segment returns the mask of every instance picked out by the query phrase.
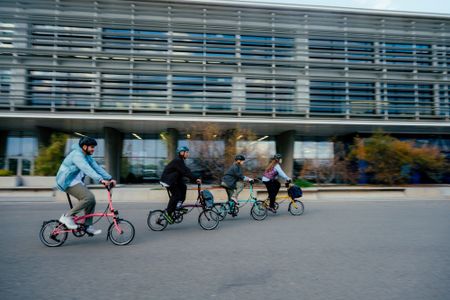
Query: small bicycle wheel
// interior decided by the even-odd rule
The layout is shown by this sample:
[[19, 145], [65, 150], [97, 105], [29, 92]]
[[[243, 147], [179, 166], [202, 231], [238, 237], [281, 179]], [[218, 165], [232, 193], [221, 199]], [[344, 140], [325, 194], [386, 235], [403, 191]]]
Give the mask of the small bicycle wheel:
[[161, 210], [156, 210], [154, 211], [150, 211], [148, 216], [147, 223], [147, 224], [151, 230], [156, 231], [160, 231], [164, 230], [167, 226], [168, 224], [167, 220], [163, 217], [164, 212]]
[[228, 207], [226, 203], [217, 203], [213, 206], [212, 210], [217, 213], [218, 217], [219, 217], [219, 221], [223, 221], [226, 217], [228, 210], [227, 206]]
[[201, 212], [198, 218], [198, 222], [201, 227], [206, 230], [212, 230], [216, 228], [218, 226], [220, 218], [218, 214], [212, 210], [210, 209], [205, 209], [205, 210]]
[[253, 203], [252, 207], [250, 212], [253, 219], [260, 221], [265, 219], [267, 216], [267, 211], [266, 206], [265, 206], [263, 201], [258, 200]]
[[66, 226], [61, 223], [57, 220], [51, 220], [43, 223], [39, 234], [41, 242], [45, 245], [49, 247], [57, 247], [62, 245], [66, 241], [68, 234]]
[[117, 228], [114, 223], [111, 223], [111, 224], [108, 229], [108, 236], [111, 242], [116, 245], [120, 245], [120, 246], [129, 244], [134, 238], [135, 234], [135, 230], [133, 225], [128, 221], [123, 219], [117, 219]]
[[292, 215], [296, 215], [297, 216], [303, 214], [304, 210], [304, 205], [301, 201], [297, 200], [292, 200], [294, 201], [289, 204], [288, 212], [289, 211]]

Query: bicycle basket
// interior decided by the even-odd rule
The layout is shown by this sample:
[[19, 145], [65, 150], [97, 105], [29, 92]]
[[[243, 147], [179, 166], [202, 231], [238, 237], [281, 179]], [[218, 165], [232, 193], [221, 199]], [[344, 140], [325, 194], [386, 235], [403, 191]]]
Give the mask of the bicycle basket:
[[301, 188], [295, 185], [292, 185], [288, 190], [288, 194], [292, 199], [301, 198], [303, 193]]
[[212, 207], [214, 203], [214, 199], [213, 195], [210, 191], [206, 190], [202, 190], [201, 192], [202, 196], [203, 199], [207, 208], [211, 208]]

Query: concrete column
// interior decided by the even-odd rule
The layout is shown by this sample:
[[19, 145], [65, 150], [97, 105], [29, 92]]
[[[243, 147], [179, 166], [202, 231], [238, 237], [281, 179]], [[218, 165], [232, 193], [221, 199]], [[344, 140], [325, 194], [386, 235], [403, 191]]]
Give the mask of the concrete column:
[[120, 175], [121, 159], [123, 143], [123, 134], [119, 131], [113, 128], [105, 127], [104, 132], [105, 162], [105, 168], [112, 176], [115, 180], [120, 180]]
[[38, 126], [37, 129], [38, 148], [49, 146], [51, 142], [51, 136], [54, 132], [54, 130], [50, 128]]
[[5, 168], [6, 164], [6, 157], [5, 159], [7, 148], [7, 143], [8, 131], [0, 131], [0, 169]]
[[288, 176], [293, 177], [294, 153], [295, 133], [294, 129], [289, 131], [282, 132], [282, 133], [275, 137], [276, 143], [276, 149], [277, 153], [281, 154], [283, 158], [282, 167]]
[[173, 160], [176, 156], [176, 150], [178, 145], [179, 135], [179, 131], [176, 129], [172, 128], [168, 128], [166, 138], [167, 145], [168, 159], [169, 161]]
[[230, 129], [225, 132], [224, 136], [225, 152], [224, 150], [225, 162], [225, 168], [227, 168], [232, 165], [234, 161], [234, 157], [236, 156], [236, 143], [237, 139], [236, 130], [234, 129]]

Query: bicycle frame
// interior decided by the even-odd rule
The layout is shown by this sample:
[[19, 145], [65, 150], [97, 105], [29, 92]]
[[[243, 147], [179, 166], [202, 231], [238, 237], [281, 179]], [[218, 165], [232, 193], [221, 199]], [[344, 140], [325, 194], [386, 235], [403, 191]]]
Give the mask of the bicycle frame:
[[[104, 186], [107, 190], [108, 200], [108, 208], [109, 212], [101, 212], [103, 213], [97, 212], [81, 216], [74, 216], [74, 219], [73, 217], [75, 223], [80, 225], [84, 223], [85, 219], [91, 217], [100, 217], [98, 218], [107, 217], [112, 217], [113, 219], [114, 226], [118, 233], [122, 233], [122, 229], [119, 226], [117, 222], [119, 212], [113, 208], [112, 199], [112, 192], [111, 194], [112, 187], [110, 186]], [[65, 230], [61, 230], [57, 231], [57, 233], [64, 232], [72, 232], [78, 230], [76, 229], [69, 229]], [[73, 207], [70, 198], [69, 194], [67, 194], [68, 202], [69, 200], [69, 205], [71, 208]], [[59, 228], [55, 229], [56, 230]]]
[[238, 205], [239, 204], [242, 203], [244, 204], [239, 206], [242, 207], [246, 205], [248, 203], [252, 203], [252, 204], [256, 202], [257, 200], [258, 199], [254, 196], [253, 183], [249, 183], [249, 198], [245, 200], [237, 200]]
[[[252, 204], [256, 202], [257, 200], [257, 199], [254, 194], [253, 183], [249, 183], [249, 197], [250, 198], [246, 199], [237, 200], [238, 207], [244, 207], [247, 203], [251, 203]], [[217, 202], [217, 204], [222, 204], [227, 203], [230, 201], [228, 200], [225, 202]], [[230, 208], [230, 206], [227, 207]]]
[[[275, 200], [275, 203], [279, 204], [278, 205], [283, 203], [288, 200], [291, 203], [296, 207], [295, 199], [288, 195], [286, 196], [277, 196]], [[268, 198], [263, 201], [267, 208], [269, 205], [269, 198]], [[289, 188], [291, 185], [289, 184], [285, 186], [289, 189]]]
[[[202, 208], [202, 210], [206, 210], [206, 206], [202, 198], [201, 193], [201, 184], [197, 184], [197, 188], [198, 194], [196, 202], [193, 204], [184, 204], [180, 207], [185, 208]], [[166, 188], [169, 198], [170, 200], [172, 196], [169, 189], [167, 188]]]

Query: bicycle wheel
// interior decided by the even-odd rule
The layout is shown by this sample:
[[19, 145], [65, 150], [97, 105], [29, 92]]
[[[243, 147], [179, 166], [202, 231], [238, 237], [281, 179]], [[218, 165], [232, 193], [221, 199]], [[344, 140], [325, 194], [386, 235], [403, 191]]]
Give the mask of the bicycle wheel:
[[228, 207], [226, 203], [217, 203], [213, 206], [212, 210], [217, 213], [218, 217], [219, 217], [219, 221], [223, 221], [226, 217], [228, 210], [227, 206]]
[[218, 226], [220, 217], [217, 213], [210, 209], [205, 209], [205, 210], [201, 212], [198, 218], [198, 222], [201, 227], [206, 230], [212, 230], [216, 228]]
[[150, 211], [148, 216], [147, 223], [147, 224], [151, 230], [156, 231], [160, 231], [164, 230], [167, 226], [168, 224], [167, 220], [163, 217], [163, 213], [165, 213], [161, 210], [156, 210], [154, 211]]
[[265, 206], [263, 201], [258, 200], [253, 203], [252, 207], [250, 212], [253, 219], [260, 221], [265, 219], [267, 216], [267, 211], [266, 206]]
[[126, 245], [130, 243], [134, 238], [135, 234], [135, 230], [133, 225], [128, 221], [123, 219], [117, 219], [117, 224], [119, 228], [116, 228], [115, 224], [113, 223], [112, 222], [108, 229], [108, 236], [111, 242], [116, 245]]
[[296, 215], [297, 216], [303, 214], [304, 210], [304, 205], [301, 201], [297, 200], [292, 200], [294, 201], [289, 204], [288, 212], [289, 211], [292, 215]]
[[49, 247], [57, 247], [62, 245], [66, 241], [68, 234], [66, 226], [61, 223], [57, 220], [51, 220], [43, 223], [39, 234], [41, 242], [45, 245]]

